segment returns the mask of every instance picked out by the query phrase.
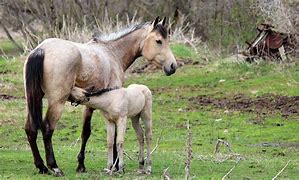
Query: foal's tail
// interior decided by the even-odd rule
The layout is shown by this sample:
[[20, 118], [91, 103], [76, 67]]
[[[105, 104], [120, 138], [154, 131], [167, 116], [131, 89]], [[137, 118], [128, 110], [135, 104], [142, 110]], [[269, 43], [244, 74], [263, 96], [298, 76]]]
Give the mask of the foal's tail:
[[146, 99], [146, 103], [145, 106], [147, 106], [147, 109], [148, 107], [151, 112], [152, 110], [152, 94], [150, 89], [146, 86], [144, 86], [143, 93]]
[[30, 119], [32, 128], [37, 129], [41, 128], [42, 116], [42, 99], [44, 95], [44, 92], [43, 92], [41, 87], [43, 79], [43, 70], [44, 54], [44, 50], [40, 48], [37, 48], [31, 53], [26, 62], [24, 70], [25, 88], [28, 112], [29, 119], [28, 120]]

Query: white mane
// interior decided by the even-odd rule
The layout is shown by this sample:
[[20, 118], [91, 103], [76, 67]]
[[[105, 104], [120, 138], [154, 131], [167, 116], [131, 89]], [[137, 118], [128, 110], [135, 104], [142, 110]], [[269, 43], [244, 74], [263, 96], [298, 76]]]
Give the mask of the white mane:
[[124, 28], [117, 32], [112, 32], [114, 33], [100, 35], [95, 37], [96, 39], [96, 40], [100, 41], [105, 42], [116, 40], [136, 30], [143, 28], [147, 25], [151, 23], [143, 23], [141, 24], [135, 24], [128, 27]]

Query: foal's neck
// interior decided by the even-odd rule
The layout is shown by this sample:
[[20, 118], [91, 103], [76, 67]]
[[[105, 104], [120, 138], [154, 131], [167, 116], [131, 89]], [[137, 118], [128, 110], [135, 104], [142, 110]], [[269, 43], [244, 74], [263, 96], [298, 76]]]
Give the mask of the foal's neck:
[[112, 49], [116, 59], [120, 62], [123, 71], [126, 71], [130, 66], [137, 58], [141, 56], [142, 46], [144, 40], [146, 36], [146, 29], [139, 29], [119, 39], [110, 42], [110, 45]]

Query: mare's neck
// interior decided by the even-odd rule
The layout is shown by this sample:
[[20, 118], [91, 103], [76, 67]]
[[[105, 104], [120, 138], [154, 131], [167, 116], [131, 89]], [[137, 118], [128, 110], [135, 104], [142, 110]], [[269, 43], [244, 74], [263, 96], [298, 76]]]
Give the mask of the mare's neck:
[[141, 54], [143, 42], [147, 34], [146, 29], [139, 29], [119, 39], [109, 42], [111, 49], [112, 50], [116, 60], [119, 62], [124, 72], [125, 71], [126, 71], [137, 58], [141, 56]]

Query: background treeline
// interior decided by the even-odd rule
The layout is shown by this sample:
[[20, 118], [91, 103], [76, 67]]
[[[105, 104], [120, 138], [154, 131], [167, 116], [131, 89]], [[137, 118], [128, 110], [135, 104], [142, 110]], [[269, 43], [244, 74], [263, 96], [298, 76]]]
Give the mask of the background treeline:
[[[225, 50], [229, 52], [233, 51], [240, 46], [244, 46], [245, 40], [252, 39], [256, 33], [255, 27], [262, 22], [274, 24], [281, 31], [298, 32], [299, 20], [298, 14], [299, 10], [299, 2], [295, 0], [275, 0], [271, 1], [263, 0], [166, 0], [163, 1], [159, 0], [0, 0], [0, 7], [1, 18], [0, 25], [8, 37], [21, 49], [29, 50], [42, 40], [49, 37], [58, 37], [83, 42], [90, 38], [93, 35], [114, 31], [125, 25], [143, 21], [148, 21], [152, 20], [157, 16], [165, 16], [169, 18], [170, 27], [173, 32], [179, 29], [179, 33], [192, 35], [192, 39], [200, 38], [200, 40], [215, 48]], [[18, 38], [14, 37], [12, 32], [18, 32], [20, 36]], [[16, 39], [23, 39], [21, 42]]]

